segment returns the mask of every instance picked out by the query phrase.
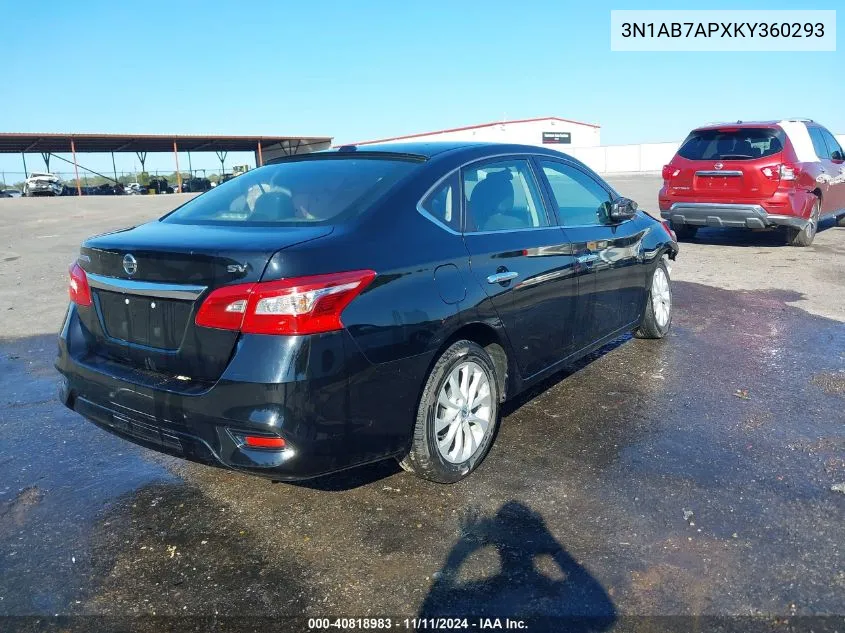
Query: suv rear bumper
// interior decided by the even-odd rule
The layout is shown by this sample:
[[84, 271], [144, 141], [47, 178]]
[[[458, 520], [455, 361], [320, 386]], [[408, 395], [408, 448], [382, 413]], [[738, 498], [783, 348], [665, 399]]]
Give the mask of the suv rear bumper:
[[691, 202], [676, 202], [671, 204], [670, 209], [661, 211], [661, 216], [674, 224], [680, 225], [703, 226], [717, 228], [738, 228], [761, 229], [777, 226], [786, 226], [803, 229], [809, 220], [797, 216], [776, 214], [769, 214], [761, 205]]

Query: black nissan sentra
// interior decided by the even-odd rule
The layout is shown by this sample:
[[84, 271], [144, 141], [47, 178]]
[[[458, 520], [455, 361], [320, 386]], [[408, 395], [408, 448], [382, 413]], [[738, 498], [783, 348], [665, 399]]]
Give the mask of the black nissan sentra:
[[290, 157], [251, 171], [189, 201], [159, 220], [87, 239], [70, 271], [70, 306], [60, 334], [57, 367], [63, 375], [61, 401], [102, 428], [143, 446], [193, 460], [287, 480], [311, 477], [386, 458], [397, 458], [405, 469], [436, 482], [457, 482], [480, 464], [495, 437], [502, 402], [622, 334], [661, 339], [669, 330], [673, 306], [666, 258], [674, 259], [679, 248], [669, 227], [642, 212], [581, 163], [561, 153], [533, 146], [489, 144], [399, 144], [361, 147]]

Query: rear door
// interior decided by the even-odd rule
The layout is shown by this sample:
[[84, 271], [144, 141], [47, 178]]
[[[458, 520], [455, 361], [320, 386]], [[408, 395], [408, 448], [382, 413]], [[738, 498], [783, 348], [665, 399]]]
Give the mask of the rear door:
[[766, 198], [772, 196], [778, 188], [779, 180], [776, 176], [783, 157], [785, 135], [779, 127], [727, 127], [716, 129], [698, 130], [691, 133], [681, 146], [672, 164], [678, 172], [670, 178], [670, 189], [678, 193], [693, 194], [702, 201], [722, 202], [729, 203], [734, 200]]
[[827, 159], [825, 163], [825, 173], [829, 176], [828, 205], [823, 205], [822, 213], [845, 211], [845, 155], [840, 145], [834, 136], [825, 128], [817, 127], [827, 149]]
[[641, 246], [645, 231], [638, 218], [615, 224], [609, 217], [609, 209], [614, 193], [595, 177], [574, 164], [562, 160], [537, 158], [562, 226], [572, 243], [580, 276], [577, 326], [576, 331], [576, 349], [582, 349], [638, 320], [645, 300], [646, 272], [641, 255]]
[[572, 352], [577, 296], [576, 265], [569, 240], [544, 205], [538, 181], [528, 157], [507, 157], [474, 163], [461, 170], [464, 206], [464, 240], [470, 255], [470, 266], [475, 277], [493, 303], [509, 337], [520, 373], [526, 379], [549, 367]]

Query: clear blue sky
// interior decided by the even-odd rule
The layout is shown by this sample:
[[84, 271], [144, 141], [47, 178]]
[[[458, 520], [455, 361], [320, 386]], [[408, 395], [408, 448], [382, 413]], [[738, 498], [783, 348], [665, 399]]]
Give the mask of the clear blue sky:
[[[680, 140], [691, 127], [706, 121], [809, 116], [826, 124], [836, 133], [845, 133], [845, 52], [841, 34], [836, 53], [612, 53], [609, 44], [610, 9], [680, 8], [677, 2], [567, 2], [560, 0], [299, 1], [227, 2], [81, 0], [58, 3], [3, 2], [0, 59], [4, 73], [0, 118], [1, 131], [331, 135], [340, 143], [497, 120], [553, 115], [601, 124], [603, 144]], [[802, 3], [767, 1], [711, 2], [704, 8], [795, 9]], [[843, 3], [824, 0], [812, 3], [814, 9], [839, 9], [838, 30], [843, 32]], [[20, 156], [0, 155], [0, 170], [22, 171]], [[172, 156], [150, 156], [147, 168], [173, 169]], [[112, 167], [109, 156], [91, 156], [79, 161], [103, 169]], [[192, 157], [194, 168], [219, 165], [213, 154]], [[133, 156], [118, 157], [118, 169], [132, 169]], [[37, 154], [27, 161], [30, 170], [44, 168]], [[226, 166], [244, 160], [233, 154]]]

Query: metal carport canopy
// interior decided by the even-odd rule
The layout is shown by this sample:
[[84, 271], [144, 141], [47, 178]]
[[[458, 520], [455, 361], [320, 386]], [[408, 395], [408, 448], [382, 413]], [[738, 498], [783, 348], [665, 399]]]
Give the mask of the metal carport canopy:
[[13, 133], [0, 132], [0, 153], [18, 153], [43, 152], [60, 153], [70, 151], [71, 139], [77, 153], [140, 152], [172, 152], [175, 144], [179, 151], [256, 151], [259, 146], [264, 150], [272, 148], [282, 149], [286, 153], [307, 153], [330, 147], [333, 137], [261, 136], [164, 135], [101, 134]]

